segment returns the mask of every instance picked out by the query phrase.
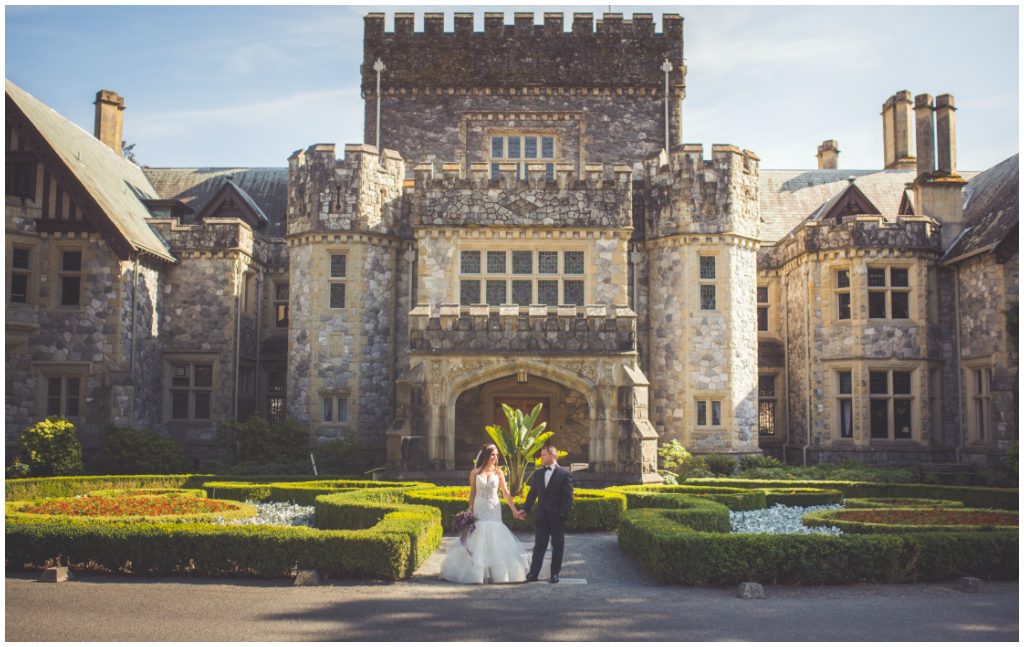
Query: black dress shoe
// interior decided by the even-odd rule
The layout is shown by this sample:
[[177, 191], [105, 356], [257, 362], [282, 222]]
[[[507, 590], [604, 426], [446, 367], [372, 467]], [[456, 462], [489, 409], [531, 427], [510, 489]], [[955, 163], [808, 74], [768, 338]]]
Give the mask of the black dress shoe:
[[538, 577], [534, 575], [527, 575], [525, 581], [528, 582], [536, 582], [538, 581]]
[[548, 582], [554, 584], [554, 583], [558, 583], [560, 581], [558, 575], [552, 575], [548, 580]]

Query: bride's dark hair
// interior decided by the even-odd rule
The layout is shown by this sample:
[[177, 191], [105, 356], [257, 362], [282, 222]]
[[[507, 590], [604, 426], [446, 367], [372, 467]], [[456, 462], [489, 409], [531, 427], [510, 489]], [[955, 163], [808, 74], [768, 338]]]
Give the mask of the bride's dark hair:
[[498, 450], [495, 444], [483, 444], [477, 456], [475, 463], [475, 468], [480, 469], [486, 465], [492, 452], [498, 455]]

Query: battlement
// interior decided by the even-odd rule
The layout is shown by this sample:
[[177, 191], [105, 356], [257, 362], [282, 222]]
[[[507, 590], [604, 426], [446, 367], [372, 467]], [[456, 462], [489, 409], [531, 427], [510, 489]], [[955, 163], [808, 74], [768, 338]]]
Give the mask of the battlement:
[[570, 31], [565, 31], [565, 20], [562, 13], [543, 13], [543, 24], [534, 24], [534, 12], [515, 12], [512, 24], [505, 24], [504, 13], [484, 13], [484, 31], [474, 31], [474, 14], [461, 12], [454, 15], [454, 31], [445, 31], [443, 13], [424, 13], [423, 31], [414, 31], [415, 14], [395, 13], [393, 32], [386, 32], [384, 13], [371, 13], [365, 16], [362, 88], [365, 97], [375, 93], [376, 73], [371, 67], [379, 57], [386, 67], [381, 77], [382, 91], [404, 88], [493, 88], [543, 86], [555, 88], [663, 87], [664, 77], [660, 68], [666, 57], [673, 65], [669, 83], [680, 90], [685, 84], [685, 67], [683, 63], [683, 18], [675, 14], [663, 14], [660, 33], [656, 32], [652, 13], [637, 13], [629, 21], [620, 13], [606, 13], [595, 23], [592, 13], [574, 13]]
[[613, 353], [636, 352], [636, 314], [626, 305], [549, 306], [537, 305], [522, 307], [515, 305], [491, 306], [483, 304], [463, 307], [456, 304], [420, 304], [410, 312], [410, 351], [425, 353], [464, 353], [506, 351], [576, 353]]
[[466, 188], [484, 189], [491, 188], [533, 188], [557, 190], [575, 190], [592, 189], [625, 190], [631, 182], [633, 170], [629, 164], [585, 164], [581, 172], [577, 172], [575, 164], [561, 163], [554, 165], [554, 178], [548, 179], [546, 171], [547, 163], [527, 163], [526, 179], [519, 177], [518, 167], [516, 163], [498, 164], [498, 178], [493, 178], [490, 163], [471, 163], [467, 174], [463, 165], [455, 162], [432, 163], [434, 162], [418, 163], [414, 168], [416, 190], [422, 191], [435, 189]]
[[931, 251], [938, 255], [942, 253], [941, 225], [931, 218], [920, 216], [897, 216], [895, 221], [885, 219], [879, 215], [863, 215], [823, 221], [809, 221], [765, 251], [759, 262], [760, 269], [779, 268], [801, 255], [833, 251], [852, 251], [870, 249], [891, 249], [903, 251]]

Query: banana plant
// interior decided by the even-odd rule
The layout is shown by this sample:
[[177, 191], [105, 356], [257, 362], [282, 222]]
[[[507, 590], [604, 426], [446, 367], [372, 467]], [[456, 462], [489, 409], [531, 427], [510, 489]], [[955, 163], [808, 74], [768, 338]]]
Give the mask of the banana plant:
[[527, 471], [532, 474], [535, 464], [534, 457], [554, 432], [545, 431], [547, 422], [534, 426], [542, 408], [542, 404], [538, 403], [528, 415], [503, 403], [502, 409], [507, 419], [508, 429], [503, 428], [500, 424], [486, 426], [486, 431], [503, 457], [509, 489], [512, 496], [519, 496], [529, 475]]

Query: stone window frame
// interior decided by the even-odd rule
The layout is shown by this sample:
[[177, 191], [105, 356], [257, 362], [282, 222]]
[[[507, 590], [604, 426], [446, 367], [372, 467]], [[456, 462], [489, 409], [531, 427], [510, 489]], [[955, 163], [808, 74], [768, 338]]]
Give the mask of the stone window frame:
[[[828, 271], [830, 289], [834, 306], [831, 309], [833, 321], [839, 322], [844, 321], [852, 321], [854, 310], [853, 270], [850, 264], [840, 264], [829, 266]], [[844, 295], [848, 296], [848, 317], [841, 317], [842, 313], [840, 299], [840, 295]], [[847, 277], [847, 286], [840, 286], [839, 280], [841, 272], [845, 272]]]
[[[841, 364], [830, 367], [831, 389], [833, 404], [833, 430], [832, 441], [847, 442], [854, 442], [857, 437], [858, 425], [857, 404], [858, 398], [857, 387], [858, 383], [856, 366], [846, 364]], [[849, 436], [843, 436], [843, 402], [848, 403], [849, 411]], [[849, 393], [841, 393], [841, 376], [844, 372], [850, 374], [850, 388]]]
[[[911, 295], [913, 291], [913, 263], [883, 263], [868, 261], [864, 267], [865, 293], [867, 309], [867, 320], [872, 321], [893, 321], [900, 322], [914, 320]], [[873, 294], [884, 294], [885, 308], [885, 315], [881, 317], [872, 316], [871, 309], [871, 296]], [[893, 294], [906, 294], [906, 317], [893, 317]], [[874, 269], [885, 269], [885, 286], [870, 286], [869, 272]], [[905, 286], [893, 286], [892, 281], [892, 269], [901, 269], [907, 271], [907, 282]]]
[[[462, 304], [463, 282], [478, 282], [480, 303], [487, 304], [487, 281], [505, 281], [505, 303], [492, 305], [513, 305], [513, 281], [531, 281], [530, 304], [518, 306], [522, 308], [539, 303], [539, 281], [557, 281], [558, 303], [549, 305], [565, 305], [565, 281], [577, 281], [583, 283], [583, 296], [582, 303], [573, 305], [580, 307], [591, 302], [593, 286], [587, 279], [587, 259], [592, 255], [588, 245], [579, 243], [533, 244], [528, 243], [511, 245], [505, 239], [489, 243], [474, 242], [459, 246], [457, 257], [459, 262], [456, 290], [457, 302], [463, 307], [480, 304]], [[513, 272], [513, 252], [532, 251], [531, 273], [518, 274]], [[583, 254], [583, 272], [579, 274], [566, 274], [565, 269], [565, 252], [578, 252]], [[462, 273], [462, 252], [480, 252], [480, 273]], [[505, 273], [493, 273], [489, 271], [487, 252], [506, 252]], [[546, 252], [558, 252], [557, 273], [540, 273], [540, 254]]]
[[5, 160], [5, 197], [16, 197], [25, 200], [36, 201], [38, 189], [37, 177], [39, 173], [39, 163], [33, 153], [8, 151]]
[[257, 275], [252, 271], [247, 271], [242, 274], [240, 299], [243, 314], [255, 314], [257, 309], [257, 297], [259, 282]]
[[[271, 321], [273, 329], [288, 329], [288, 319], [290, 307], [289, 303], [290, 295], [290, 285], [289, 278], [287, 276], [280, 278], [273, 278], [269, 281], [271, 293]], [[280, 296], [280, 289], [283, 285], [286, 294], [282, 299]], [[281, 310], [282, 305], [284, 315], [283, 319], [284, 325], [282, 325]]]
[[[758, 282], [755, 301], [757, 312], [757, 333], [770, 333], [772, 329], [771, 312], [771, 285], [767, 283]], [[765, 299], [761, 301], [761, 291], [764, 290]], [[762, 329], [762, 312], [763, 311], [764, 326]]]
[[[71, 311], [83, 309], [85, 304], [84, 291], [87, 275], [85, 271], [89, 260], [85, 244], [80, 242], [62, 241], [54, 244], [49, 255], [51, 274], [55, 288], [53, 292], [53, 307], [58, 310]], [[78, 278], [78, 303], [73, 305], [63, 305], [64, 278]], [[76, 252], [80, 254], [80, 266], [78, 271], [65, 270], [63, 265], [66, 251], [72, 253]]]
[[[205, 425], [212, 425], [215, 418], [215, 405], [217, 401], [217, 390], [221, 380], [220, 369], [220, 355], [216, 353], [166, 353], [163, 357], [164, 366], [163, 417], [164, 422], [172, 424]], [[179, 365], [186, 365], [193, 367], [197, 365], [211, 365], [210, 386], [199, 386], [194, 384], [195, 370], [191, 368], [188, 377], [190, 383], [188, 387], [174, 385], [175, 369]], [[173, 418], [173, 393], [188, 391], [188, 414], [186, 418]], [[208, 393], [210, 398], [209, 418], [195, 418], [195, 393]]]
[[[726, 405], [728, 399], [720, 392], [696, 392], [693, 398], [693, 415], [692, 420], [694, 428], [698, 430], [721, 430], [727, 428], [730, 422], [729, 409]], [[712, 424], [713, 419], [714, 403], [719, 405], [719, 425]], [[701, 404], [704, 404], [705, 424], [700, 424]]]
[[[767, 370], [758, 372], [758, 437], [762, 439], [775, 439], [779, 438], [779, 431], [782, 427], [780, 423], [782, 422], [781, 411], [785, 407], [780, 407], [779, 403], [783, 401], [781, 394], [780, 383], [781, 371], [777, 370]], [[762, 433], [761, 429], [762, 415], [762, 402], [770, 402], [773, 404], [772, 417], [773, 431], [770, 433]], [[769, 396], [762, 395], [761, 390], [761, 379], [765, 377], [771, 377], [773, 380], [773, 394]]]
[[[488, 163], [490, 171], [489, 177], [494, 181], [500, 177], [497, 165], [513, 163], [517, 165], [517, 178], [522, 179], [527, 179], [527, 164], [546, 164], [546, 180], [555, 180], [554, 166], [561, 161], [562, 148], [557, 131], [553, 130], [528, 128], [520, 129], [504, 127], [505, 128], [490, 128], [486, 130], [483, 137], [484, 151], [484, 158]], [[534, 158], [526, 158], [525, 153], [525, 137], [538, 137], [538, 156]], [[520, 156], [513, 158], [508, 156], [508, 137], [520, 137]], [[543, 136], [553, 138], [552, 157], [546, 158], [541, 156], [543, 151], [542, 140]], [[493, 141], [495, 137], [503, 137], [503, 157], [497, 159], [493, 155]]]
[[[866, 431], [869, 443], [897, 442], [901, 443], [916, 442], [920, 440], [920, 413], [916, 410], [921, 400], [921, 382], [919, 366], [902, 363], [887, 363], [879, 364], [871, 363], [864, 366], [866, 387], [864, 396], [867, 402], [867, 425]], [[899, 400], [909, 400], [910, 434], [909, 438], [897, 438], [895, 434], [895, 403]], [[887, 405], [887, 437], [872, 437], [872, 410], [874, 401], [885, 401]], [[887, 394], [872, 393], [871, 382], [871, 373], [887, 373]], [[910, 373], [910, 394], [904, 394], [895, 392], [894, 373]]]
[[[323, 426], [347, 428], [351, 425], [351, 392], [344, 390], [322, 390], [318, 392], [320, 400], [320, 413], [318, 417], [318, 423]], [[345, 413], [344, 420], [339, 420], [342, 409]], [[328, 413], [328, 403], [330, 403], [330, 413]]]
[[[991, 387], [994, 376], [995, 361], [990, 357], [986, 357], [965, 361], [963, 365], [966, 396], [966, 440], [972, 444], [993, 444], [996, 439], [993, 426], [994, 414]], [[977, 380], [979, 376], [983, 378], [983, 386], [979, 393]], [[982, 425], [979, 425], [979, 413], [982, 418]], [[979, 405], [985, 408], [979, 412]]]
[[[326, 251], [326, 273], [327, 279], [326, 306], [323, 310], [346, 310], [349, 297], [348, 291], [349, 265], [350, 250], [346, 248], [331, 248]], [[345, 258], [345, 265], [343, 276], [334, 276], [332, 265], [334, 256], [341, 256]], [[341, 285], [342, 304], [338, 307], [332, 306], [332, 296], [335, 285]]]
[[[36, 238], [24, 236], [8, 235], [5, 249], [7, 261], [6, 266], [6, 282], [7, 286], [6, 302], [9, 307], [21, 308], [35, 306], [38, 290], [39, 265], [40, 247]], [[16, 275], [26, 276], [26, 293], [24, 302], [11, 300], [13, 284], [13, 278]], [[27, 268], [14, 268], [13, 263], [13, 253], [15, 248], [27, 250], [29, 255]]]
[[[84, 406], [86, 399], [87, 379], [91, 372], [91, 362], [50, 362], [33, 362], [33, 371], [37, 377], [36, 391], [37, 395], [36, 406], [36, 413], [39, 420], [54, 415], [62, 416], [72, 422], [82, 422], [84, 418]], [[61, 390], [59, 412], [55, 413], [48, 412], [48, 388], [50, 379], [61, 379]], [[77, 414], [67, 414], [67, 383], [69, 379], [78, 379]]]
[[[715, 250], [697, 249], [696, 279], [697, 291], [697, 304], [699, 312], [717, 312], [721, 311], [719, 304], [718, 280], [722, 277], [720, 258], [721, 254], [719, 250]], [[714, 277], [710, 278], [703, 278], [702, 265], [701, 259], [707, 257], [714, 258]], [[711, 287], [710, 295], [714, 302], [714, 308], [704, 308], [704, 299], [705, 287]]]

